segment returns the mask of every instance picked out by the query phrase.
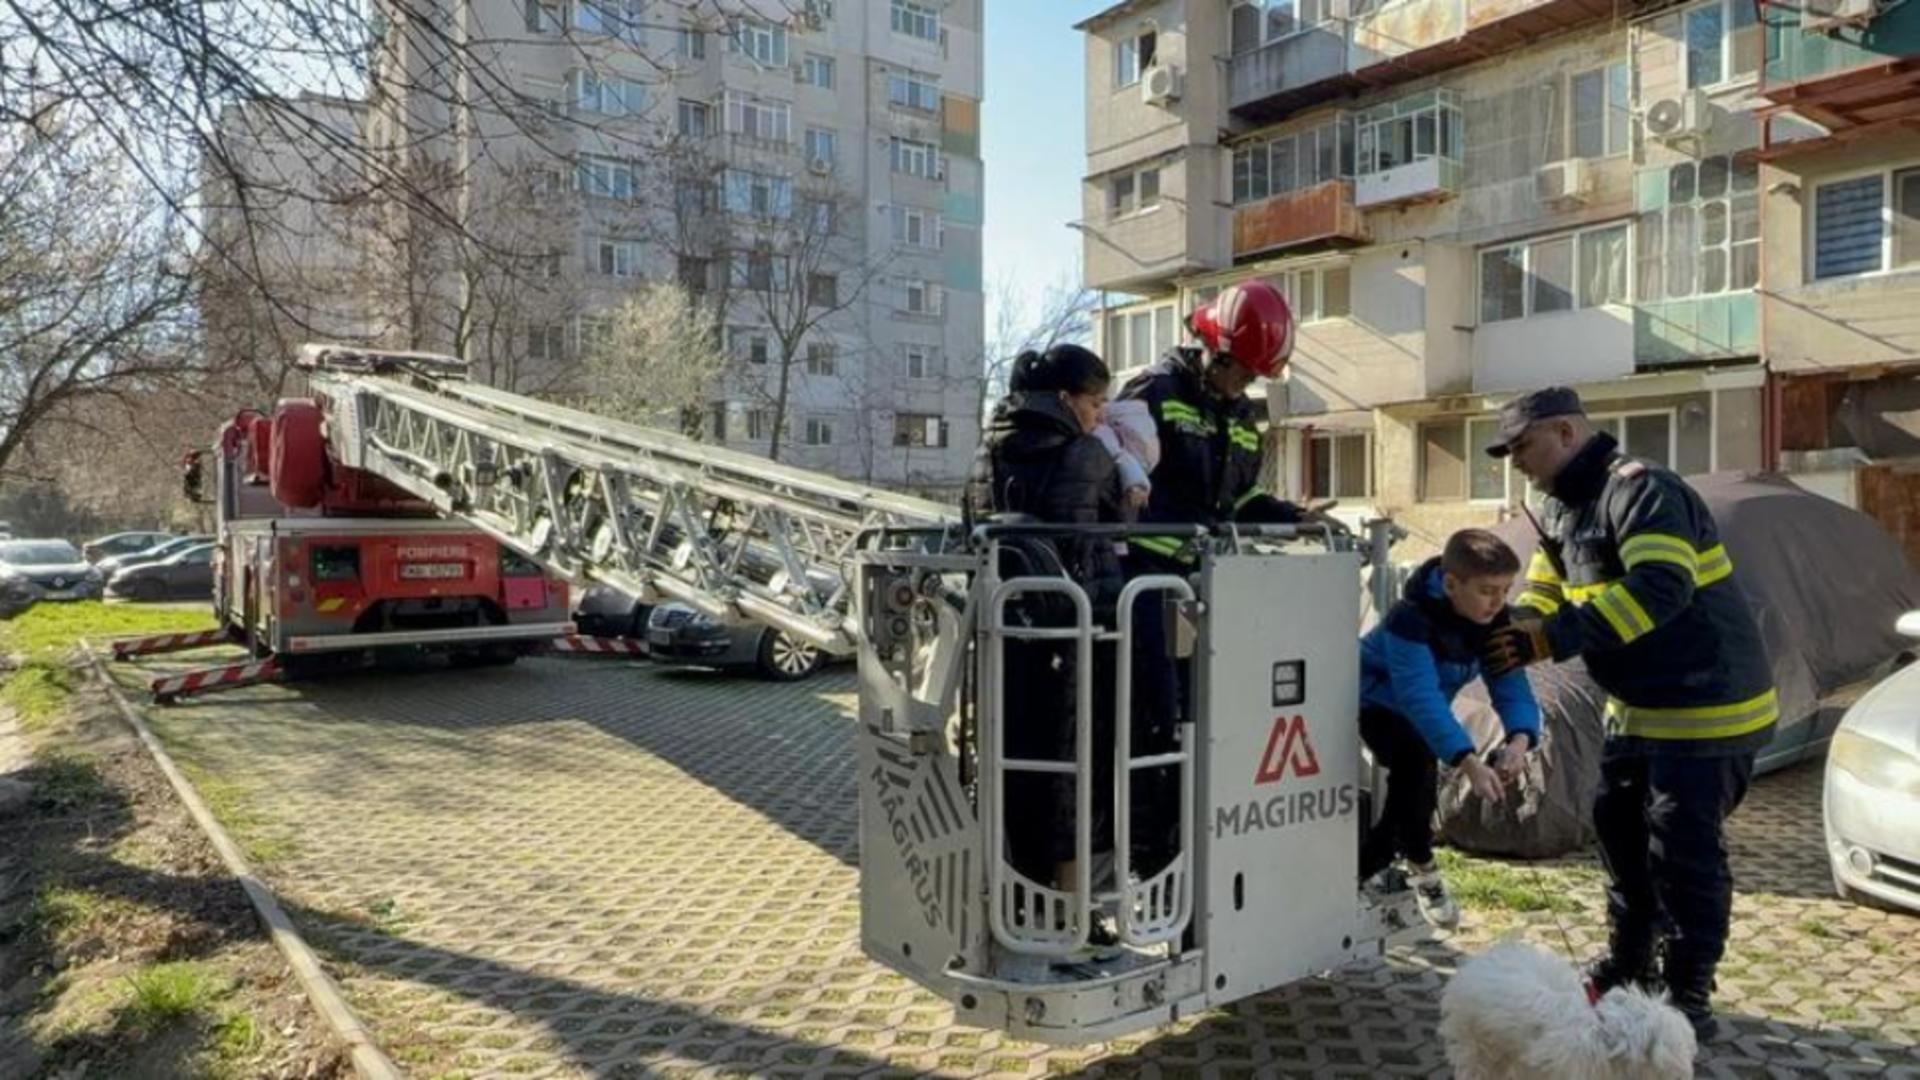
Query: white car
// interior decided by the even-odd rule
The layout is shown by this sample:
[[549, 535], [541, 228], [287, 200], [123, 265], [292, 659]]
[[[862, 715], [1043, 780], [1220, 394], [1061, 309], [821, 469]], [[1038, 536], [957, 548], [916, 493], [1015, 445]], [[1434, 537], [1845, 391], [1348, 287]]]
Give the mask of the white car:
[[[1850, 707], [1832, 739], [1828, 754], [1824, 791], [1824, 829], [1835, 885], [1841, 897], [1920, 911], [1920, 663], [1912, 664], [1887, 677]], [[1912, 611], [1899, 619], [1898, 630], [1909, 637], [1920, 638], [1920, 611]]]

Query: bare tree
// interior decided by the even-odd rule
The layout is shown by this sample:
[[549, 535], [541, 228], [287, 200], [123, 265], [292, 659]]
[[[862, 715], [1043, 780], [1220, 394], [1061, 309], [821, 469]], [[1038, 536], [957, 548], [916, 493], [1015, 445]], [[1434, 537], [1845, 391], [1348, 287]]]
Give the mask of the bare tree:
[[1099, 305], [1098, 293], [1078, 283], [1077, 275], [1067, 275], [1041, 291], [1031, 302], [1011, 278], [1002, 278], [993, 284], [994, 315], [980, 366], [976, 414], [984, 418], [989, 404], [1005, 392], [1013, 361], [1022, 351], [1042, 351], [1062, 343], [1090, 345], [1093, 334], [1093, 321]]
[[672, 427], [692, 438], [704, 437], [707, 406], [729, 360], [720, 345], [713, 311], [696, 303], [684, 287], [673, 281], [645, 285], [610, 316], [604, 338], [583, 345], [588, 406], [597, 413], [639, 424]]

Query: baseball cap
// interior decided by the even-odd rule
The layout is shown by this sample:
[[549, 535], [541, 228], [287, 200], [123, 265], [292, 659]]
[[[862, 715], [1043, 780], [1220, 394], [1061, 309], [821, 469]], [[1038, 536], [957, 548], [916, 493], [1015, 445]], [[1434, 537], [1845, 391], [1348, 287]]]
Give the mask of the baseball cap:
[[1529, 392], [1513, 399], [1502, 406], [1498, 414], [1499, 426], [1497, 437], [1487, 448], [1487, 453], [1493, 458], [1505, 458], [1511, 451], [1512, 445], [1533, 424], [1547, 419], [1564, 416], [1584, 415], [1584, 409], [1578, 394], [1568, 387], [1555, 386]]

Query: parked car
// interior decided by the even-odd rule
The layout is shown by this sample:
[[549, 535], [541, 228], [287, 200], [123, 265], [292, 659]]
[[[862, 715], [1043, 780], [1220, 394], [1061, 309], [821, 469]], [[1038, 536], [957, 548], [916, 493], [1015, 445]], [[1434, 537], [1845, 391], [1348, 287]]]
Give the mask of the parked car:
[[106, 591], [109, 596], [139, 601], [156, 601], [174, 599], [211, 599], [213, 583], [212, 564], [215, 544], [201, 543], [181, 550], [159, 561], [145, 562], [118, 570], [107, 580]]
[[92, 599], [101, 595], [102, 575], [86, 563], [79, 550], [64, 539], [0, 541], [0, 604], [10, 613], [40, 601]]
[[111, 556], [101, 559], [96, 565], [109, 580], [115, 572], [146, 563], [160, 561], [189, 548], [212, 543], [214, 538], [208, 535], [194, 535], [169, 538], [145, 549], [127, 554]]
[[[1830, 743], [1824, 781], [1824, 830], [1836, 891], [1844, 898], [1920, 911], [1920, 664], [1909, 664], [1878, 683], [1848, 709]], [[1900, 632], [1920, 639], [1920, 611], [1912, 611], [1898, 621]]]
[[128, 555], [147, 550], [174, 539], [173, 534], [161, 531], [127, 531], [97, 538], [82, 544], [81, 551], [89, 563], [96, 563], [104, 558]]
[[784, 682], [805, 679], [820, 669], [829, 658], [820, 650], [785, 633], [757, 623], [724, 624], [686, 604], [671, 602], [653, 607], [648, 616], [646, 640], [653, 659], [717, 667], [750, 668], [765, 679]]
[[577, 630], [582, 635], [602, 637], [629, 638], [644, 641], [647, 635], [648, 620], [652, 606], [614, 587], [596, 584], [581, 591], [573, 616]]

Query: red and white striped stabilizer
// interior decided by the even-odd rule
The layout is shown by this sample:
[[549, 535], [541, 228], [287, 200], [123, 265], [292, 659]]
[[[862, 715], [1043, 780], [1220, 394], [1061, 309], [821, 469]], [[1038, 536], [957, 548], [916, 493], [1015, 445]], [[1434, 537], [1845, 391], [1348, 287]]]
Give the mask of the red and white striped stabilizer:
[[154, 679], [149, 686], [155, 701], [168, 702], [183, 697], [236, 688], [276, 680], [282, 673], [277, 659], [269, 658], [244, 663], [200, 669]]
[[553, 652], [567, 654], [643, 657], [649, 654], [644, 643], [635, 639], [598, 637], [579, 635], [566, 635], [552, 639], [550, 646]]
[[190, 633], [178, 633], [117, 640], [110, 642], [113, 659], [124, 660], [139, 656], [204, 648], [226, 644], [231, 641], [229, 634], [222, 629]]

